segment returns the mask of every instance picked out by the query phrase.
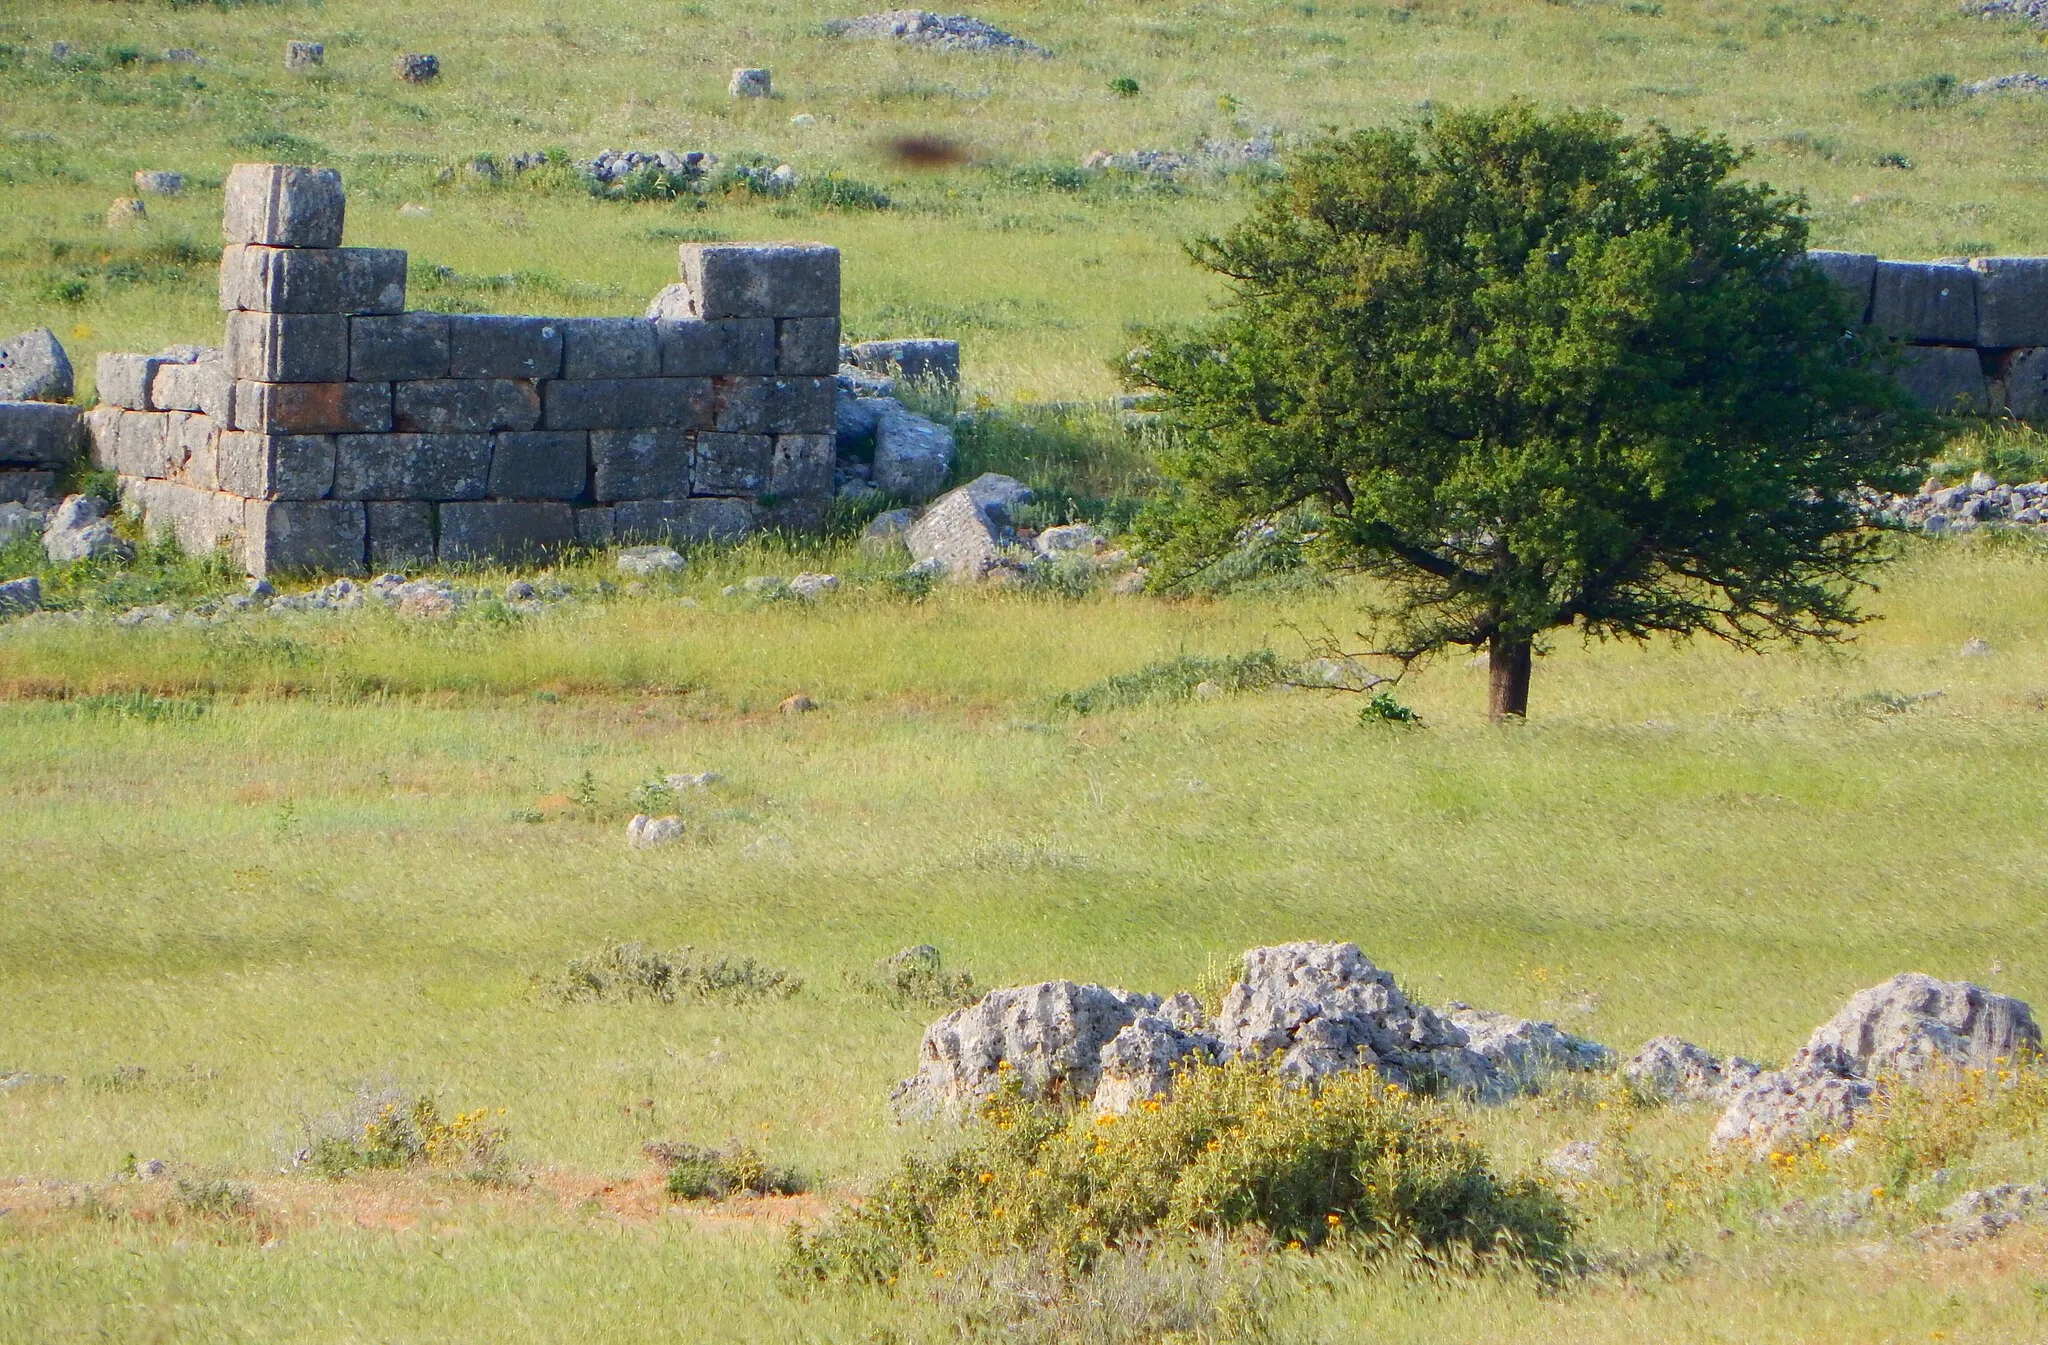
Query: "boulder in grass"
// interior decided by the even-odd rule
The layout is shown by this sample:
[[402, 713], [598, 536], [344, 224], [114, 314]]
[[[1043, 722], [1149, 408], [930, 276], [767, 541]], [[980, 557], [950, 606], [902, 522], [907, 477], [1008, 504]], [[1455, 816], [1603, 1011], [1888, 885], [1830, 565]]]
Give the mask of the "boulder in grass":
[[729, 96], [736, 98], [767, 98], [772, 96], [772, 78], [770, 69], [760, 68], [737, 68], [732, 73], [728, 89]]
[[143, 195], [176, 196], [183, 192], [184, 180], [182, 173], [164, 170], [136, 170], [133, 179], [137, 192]]
[[148, 216], [144, 202], [138, 198], [122, 197], [113, 200], [107, 208], [105, 219], [106, 227], [111, 231], [119, 231], [139, 226], [147, 222]]
[[673, 816], [654, 818], [641, 814], [630, 820], [627, 827], [628, 843], [630, 849], [648, 849], [671, 843], [682, 838], [683, 826], [679, 818]]
[[106, 504], [96, 496], [72, 495], [63, 500], [47, 519], [43, 535], [44, 553], [53, 563], [67, 563], [109, 557], [127, 559], [133, 556], [132, 545], [117, 535], [106, 517]]
[[953, 431], [890, 400], [880, 400], [880, 405], [873, 407], [874, 456], [872, 478], [875, 488], [910, 499], [929, 499], [941, 488], [951, 468], [955, 451]]
[[9, 616], [39, 610], [42, 602], [39, 579], [35, 576], [27, 576], [0, 583], [0, 616]]
[[324, 63], [324, 44], [319, 42], [292, 40], [285, 43], [284, 67], [290, 71], [306, 71], [321, 67]]
[[1217, 1063], [1222, 1055], [1222, 1044], [1204, 1028], [1183, 1025], [1162, 1013], [1143, 1012], [1121, 1030], [1099, 1051], [1099, 1078], [1091, 1100], [1096, 1113], [1119, 1114], [1144, 1101], [1170, 1095], [1176, 1073], [1192, 1066]]
[[1478, 1009], [1454, 1000], [1443, 1012], [1443, 1016], [1466, 1034], [1468, 1048], [1491, 1063], [1502, 1079], [1521, 1091], [1537, 1092], [1551, 1075], [1565, 1073], [1599, 1073], [1614, 1069], [1616, 1054], [1604, 1045], [1567, 1033], [1548, 1022], [1524, 1019], [1508, 1014]]
[[39, 327], [22, 332], [0, 344], [0, 401], [68, 403], [74, 394], [73, 369], [64, 350], [50, 329]]
[[673, 548], [659, 545], [646, 545], [626, 548], [619, 553], [616, 562], [617, 569], [623, 575], [642, 578], [658, 574], [678, 573], [686, 568], [686, 559]]
[[967, 1116], [1013, 1078], [1026, 1098], [1079, 1103], [1094, 1098], [1103, 1075], [1103, 1049], [1142, 1014], [1159, 1008], [1158, 997], [1097, 985], [1062, 980], [994, 990], [973, 1005], [951, 1012], [927, 1029], [920, 1044], [918, 1073], [896, 1086], [891, 1103], [900, 1114]]
[[430, 54], [405, 53], [394, 57], [394, 73], [400, 81], [412, 84], [425, 84], [437, 78], [440, 72], [438, 58]]
[[1640, 1096], [1652, 1100], [1680, 1104], [1710, 1102], [1723, 1103], [1758, 1077], [1760, 1068], [1742, 1057], [1730, 1057], [1725, 1061], [1700, 1047], [1675, 1036], [1667, 1035], [1648, 1040], [1622, 1067], [1623, 1077]]

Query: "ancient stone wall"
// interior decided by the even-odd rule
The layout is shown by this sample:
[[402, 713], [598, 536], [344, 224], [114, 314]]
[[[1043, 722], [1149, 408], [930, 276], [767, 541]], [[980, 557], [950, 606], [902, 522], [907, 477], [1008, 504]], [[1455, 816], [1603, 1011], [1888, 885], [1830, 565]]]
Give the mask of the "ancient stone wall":
[[100, 357], [98, 405], [85, 415], [94, 462], [119, 474], [124, 502], [154, 534], [172, 533], [188, 551], [234, 546], [253, 575], [283, 568], [351, 572], [421, 564], [540, 559], [573, 542], [726, 540], [762, 526], [816, 527], [832, 492], [839, 330], [838, 250], [822, 245], [683, 245], [680, 284], [661, 292], [651, 318], [557, 318], [405, 312], [405, 252], [341, 246], [345, 198], [332, 169], [237, 164], [227, 180], [220, 301], [227, 314], [223, 345]]
[[1914, 262], [1883, 260], [1871, 254], [1814, 250], [1808, 258], [1842, 287], [1854, 314], [1905, 343], [1901, 383], [1920, 403], [1938, 411], [2013, 417], [2038, 424], [2048, 424], [2048, 257], [1985, 257], [1962, 261]]

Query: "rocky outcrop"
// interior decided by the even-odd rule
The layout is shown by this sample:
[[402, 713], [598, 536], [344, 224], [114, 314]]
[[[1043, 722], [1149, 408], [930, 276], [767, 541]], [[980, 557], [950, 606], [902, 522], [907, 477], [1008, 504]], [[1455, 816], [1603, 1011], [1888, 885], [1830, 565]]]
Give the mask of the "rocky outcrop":
[[58, 564], [105, 557], [130, 558], [133, 553], [132, 545], [117, 535], [106, 517], [106, 505], [97, 496], [74, 495], [66, 498], [50, 514], [43, 533], [44, 550], [49, 560]]
[[[1005, 1075], [1014, 1075], [1027, 1098], [1074, 1102], [1093, 1098], [1102, 1078], [1104, 1049], [1141, 1015], [1159, 1008], [1158, 997], [1095, 985], [1061, 980], [992, 991], [973, 1005], [948, 1014], [927, 1028], [920, 1043], [918, 1072], [897, 1086], [891, 1102], [900, 1114], [966, 1116], [996, 1092]], [[1132, 1060], [1141, 1059], [1138, 1044], [1132, 1043]]]
[[1498, 1096], [1506, 1084], [1490, 1061], [1469, 1048], [1465, 1032], [1429, 1008], [1407, 1000], [1388, 973], [1374, 966], [1353, 943], [1299, 943], [1251, 949], [1243, 955], [1243, 977], [1225, 993], [1216, 1032], [1231, 1055], [1276, 1059], [1280, 1070], [1309, 1082], [1349, 1069], [1370, 1068], [1397, 1085], [1418, 1091], [1465, 1090], [1484, 1096]]
[[1141, 1013], [1104, 1046], [1099, 1056], [1100, 1074], [1091, 1104], [1098, 1113], [1122, 1113], [1138, 1102], [1170, 1094], [1175, 1072], [1192, 1064], [1215, 1064], [1223, 1056], [1220, 1042], [1197, 1022], [1191, 1024], [1184, 1014], [1177, 1019], [1163, 1013]]
[[1710, 1139], [1713, 1147], [1747, 1146], [1757, 1156], [1793, 1151], [1822, 1135], [1837, 1136], [1850, 1129], [1871, 1104], [1881, 1079], [1915, 1080], [1940, 1071], [1990, 1067], [2041, 1051], [2041, 1033], [2027, 1004], [1967, 982], [1946, 982], [1918, 973], [1905, 973], [1854, 995], [1835, 1016], [1815, 1031], [1785, 1070], [1762, 1074], [1733, 1094]]
[[1468, 1048], [1491, 1064], [1502, 1080], [1522, 1091], [1537, 1092], [1553, 1074], [1611, 1071], [1615, 1067], [1616, 1054], [1604, 1045], [1565, 1032], [1550, 1023], [1479, 1009], [1455, 1001], [1446, 1006], [1443, 1016], [1466, 1034]]
[[2048, 1181], [2024, 1184], [2002, 1183], [1988, 1188], [1966, 1192], [1943, 1210], [1940, 1231], [1950, 1241], [1961, 1244], [1996, 1236], [2016, 1224], [2048, 1217]]
[[1710, 1102], [1725, 1103], [1732, 1095], [1754, 1081], [1761, 1071], [1756, 1064], [1737, 1056], [1724, 1061], [1704, 1049], [1675, 1036], [1666, 1035], [1651, 1039], [1620, 1067], [1623, 1077], [1640, 1097], [1663, 1102], [1680, 1104]]
[[1042, 57], [1051, 55], [1046, 49], [1012, 35], [984, 21], [965, 15], [943, 15], [921, 10], [892, 10], [828, 23], [827, 31], [841, 38], [896, 41], [908, 45], [948, 51], [1000, 51]]

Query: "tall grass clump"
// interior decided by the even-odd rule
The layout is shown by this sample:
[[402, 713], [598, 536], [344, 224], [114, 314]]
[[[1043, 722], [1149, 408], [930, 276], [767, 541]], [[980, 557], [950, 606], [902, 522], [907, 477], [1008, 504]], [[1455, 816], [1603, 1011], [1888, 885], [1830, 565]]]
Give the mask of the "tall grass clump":
[[1489, 1256], [1554, 1266], [1569, 1250], [1573, 1221], [1560, 1199], [1532, 1179], [1503, 1179], [1445, 1111], [1361, 1070], [1309, 1091], [1265, 1062], [1234, 1062], [1184, 1071], [1170, 1100], [1150, 1099], [1123, 1116], [1063, 1113], [1021, 1104], [1014, 1084], [983, 1109], [975, 1139], [936, 1161], [914, 1157], [860, 1205], [843, 1210], [823, 1229], [792, 1232], [788, 1266], [801, 1279], [888, 1284], [914, 1265], [945, 1273], [1004, 1255], [1042, 1256], [1072, 1272], [1087, 1272], [1108, 1252], [1184, 1235], [1255, 1235], [1274, 1245], [1312, 1249], [1337, 1241], [1368, 1255], [1398, 1256], [1446, 1265]]
[[633, 942], [608, 942], [591, 955], [571, 960], [563, 974], [546, 987], [554, 997], [564, 1002], [621, 1003], [645, 999], [667, 1004], [688, 1000], [740, 1003], [767, 998], [787, 999], [802, 989], [802, 978], [787, 969], [761, 964], [751, 958], [699, 957], [688, 947], [667, 954]]

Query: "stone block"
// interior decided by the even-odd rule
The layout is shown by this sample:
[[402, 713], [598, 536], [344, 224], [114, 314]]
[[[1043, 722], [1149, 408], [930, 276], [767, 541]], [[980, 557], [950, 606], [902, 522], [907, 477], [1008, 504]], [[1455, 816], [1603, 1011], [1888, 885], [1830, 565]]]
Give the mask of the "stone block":
[[286, 383], [238, 381], [233, 395], [234, 429], [279, 434], [370, 433], [389, 431], [392, 424], [392, 384], [360, 382]]
[[285, 248], [251, 245], [230, 245], [224, 249], [219, 274], [219, 301], [222, 309], [301, 314], [395, 314], [404, 311], [407, 255], [403, 250], [360, 248]]
[[629, 429], [659, 427], [709, 428], [712, 421], [712, 389], [708, 378], [633, 378], [627, 379], [552, 380], [542, 383], [543, 427], [551, 429]]
[[130, 353], [109, 353], [101, 353], [96, 360], [95, 390], [98, 400], [103, 403], [136, 410], [152, 410], [151, 389], [156, 373], [164, 361], [160, 356]]
[[70, 403], [74, 394], [74, 375], [68, 356], [54, 334], [45, 326], [24, 331], [0, 343], [0, 401]]
[[1871, 321], [1902, 340], [1924, 344], [1969, 344], [1977, 340], [1976, 273], [1969, 266], [1944, 263], [1881, 261], [1875, 267]]
[[145, 532], [152, 540], [170, 536], [187, 555], [209, 555], [223, 542], [236, 538], [241, 530], [243, 507], [241, 498], [170, 481], [146, 480], [123, 484], [123, 505], [140, 515]]
[[950, 472], [955, 452], [954, 437], [949, 429], [890, 401], [879, 412], [876, 424], [872, 482], [876, 487], [897, 496], [914, 499], [928, 499], [940, 489]]
[[321, 500], [333, 494], [336, 463], [336, 441], [332, 435], [267, 434], [242, 431], [221, 432], [217, 440], [217, 478], [221, 490], [252, 499]]
[[752, 245], [728, 244], [683, 244], [680, 249], [681, 276], [695, 305], [689, 316], [704, 318], [749, 317], [761, 318], [836, 317], [840, 310], [840, 262], [837, 248], [818, 244]]
[[775, 442], [766, 435], [702, 432], [695, 435], [695, 446], [688, 493], [699, 495], [755, 495], [767, 489]]
[[169, 456], [176, 465], [174, 477], [185, 484], [207, 491], [218, 491], [218, 442], [223, 431], [220, 423], [208, 416], [196, 413], [172, 413], [171, 450]]
[[615, 540], [626, 542], [660, 542], [675, 546], [706, 541], [735, 541], [755, 527], [756, 509], [750, 501], [720, 497], [699, 497], [695, 498], [622, 501], [613, 507]]
[[199, 412], [226, 426], [232, 425], [234, 381], [221, 350], [209, 350], [195, 362], [159, 364], [150, 385], [149, 397], [153, 405], [164, 409]]
[[365, 500], [476, 500], [484, 497], [490, 469], [492, 438], [489, 434], [460, 434], [393, 433], [338, 436], [334, 498]]
[[1975, 344], [1984, 348], [2048, 347], [2048, 257], [1983, 257], [1972, 260], [1971, 269], [1976, 272], [1977, 327]]
[[447, 373], [455, 378], [557, 378], [562, 371], [564, 341], [561, 326], [556, 320], [535, 317], [492, 315], [459, 315], [448, 318], [450, 363]]
[[763, 433], [767, 431], [772, 379], [756, 377], [733, 377], [716, 380], [713, 390], [715, 429], [727, 433]]
[[244, 508], [245, 564], [250, 573], [259, 577], [295, 570], [357, 574], [363, 571], [367, 552], [366, 507], [359, 501], [318, 501], [250, 500]]
[[575, 536], [579, 546], [598, 547], [611, 544], [615, 536], [615, 510], [609, 506], [594, 506], [574, 509]]
[[226, 242], [284, 247], [337, 248], [342, 241], [345, 204], [340, 175], [332, 169], [273, 164], [236, 164], [229, 170], [224, 193], [223, 235]]
[[101, 402], [79, 416], [82, 441], [90, 462], [94, 467], [111, 470], [117, 453], [119, 428], [126, 409]]
[[171, 421], [173, 414], [183, 416], [187, 413], [123, 411], [115, 430], [111, 458], [105, 465], [124, 477], [163, 479], [171, 475]]
[[438, 314], [420, 312], [394, 315], [357, 317], [350, 320], [348, 378], [360, 381], [390, 381], [441, 378], [449, 376], [451, 365], [451, 318]]
[[532, 431], [497, 434], [493, 448], [487, 494], [493, 498], [574, 500], [583, 496], [589, 474], [589, 434], [582, 431]]
[[434, 505], [417, 501], [365, 501], [368, 564], [373, 570], [388, 571], [432, 564], [435, 560]]
[[2039, 427], [2048, 426], [2048, 347], [2033, 347], [2015, 351], [2004, 361], [2003, 378], [2006, 389], [2005, 407], [2014, 417]]
[[575, 519], [569, 504], [558, 502], [484, 501], [444, 505], [440, 511], [438, 559], [444, 564], [514, 561], [540, 561], [550, 559], [576, 541]]
[[1973, 347], [1914, 346], [1903, 350], [1904, 361], [1897, 375], [1900, 386], [1920, 405], [1937, 412], [1983, 414], [1989, 411], [1988, 390], [1978, 354]]
[[[1826, 250], [1810, 250], [1806, 255], [1807, 262], [1836, 284], [1842, 293], [1850, 321], [1858, 324], [1868, 321], [1875, 275], [1879, 259], [1873, 254]], [[957, 379], [957, 353], [956, 349], [955, 366]], [[856, 347], [856, 363], [860, 359]]]
[[[957, 341], [932, 338], [908, 338], [862, 342], [851, 347], [853, 364], [864, 370], [913, 382], [957, 383], [959, 379], [959, 349]], [[1847, 256], [1851, 254], [1809, 254], [1809, 258]], [[1819, 263], [1824, 271], [1832, 272], [1829, 263]], [[1866, 292], [1869, 279], [1864, 277]]]
[[563, 338], [563, 378], [572, 379], [618, 380], [656, 377], [662, 370], [653, 322], [639, 318], [571, 318], [558, 322]]
[[819, 531], [824, 525], [830, 502], [829, 496], [806, 495], [783, 498], [774, 497], [758, 505], [753, 523], [759, 528], [792, 533], [807, 533]]
[[239, 311], [228, 314], [226, 324], [226, 356], [230, 370], [238, 380], [256, 380], [284, 383], [340, 382], [349, 376], [350, 318], [335, 314], [279, 314]]
[[839, 368], [840, 326], [838, 317], [818, 317], [788, 318], [776, 322], [776, 373], [786, 376], [834, 376]]
[[0, 465], [34, 468], [60, 468], [69, 464], [78, 456], [82, 446], [81, 417], [78, 407], [66, 404], [39, 402], [0, 402]]
[[482, 433], [533, 429], [540, 419], [540, 396], [532, 380], [496, 379], [448, 379], [399, 382], [394, 385], [393, 424], [397, 430], [430, 433]]
[[792, 434], [775, 437], [767, 490], [779, 500], [814, 496], [822, 498], [830, 493], [836, 456], [836, 438], [828, 434]]
[[774, 380], [770, 383], [764, 430], [776, 434], [832, 434], [836, 432], [836, 389], [834, 380], [828, 377], [787, 377]]
[[678, 427], [650, 428], [593, 431], [589, 436], [594, 498], [605, 503], [634, 499], [687, 497], [691, 488], [692, 434]]
[[56, 500], [58, 474], [55, 470], [0, 468], [0, 503], [15, 503], [35, 505]]
[[662, 371], [665, 376], [713, 377], [737, 375], [768, 376], [776, 372], [776, 323], [766, 318], [735, 318], [714, 320], [688, 319], [656, 322], [655, 327]]

